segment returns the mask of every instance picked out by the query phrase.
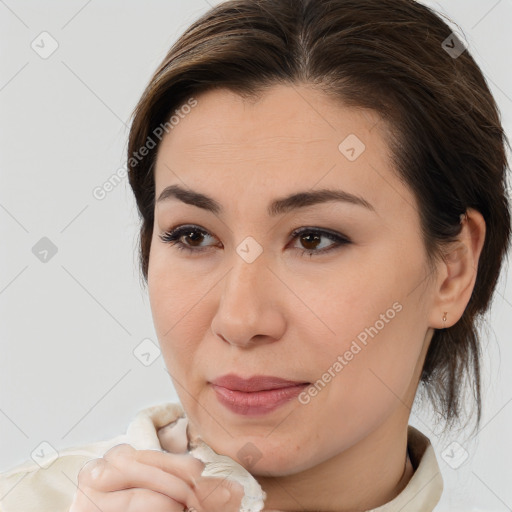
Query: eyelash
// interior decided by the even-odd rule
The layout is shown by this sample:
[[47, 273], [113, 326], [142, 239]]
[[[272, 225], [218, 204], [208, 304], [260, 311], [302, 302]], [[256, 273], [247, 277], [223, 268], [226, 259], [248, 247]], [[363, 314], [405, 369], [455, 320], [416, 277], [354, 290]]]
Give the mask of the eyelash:
[[[297, 249], [301, 252], [301, 256], [309, 255], [311, 257], [314, 255], [324, 254], [340, 247], [352, 243], [349, 239], [341, 235], [334, 232], [313, 228], [302, 228], [293, 231], [291, 235], [293, 239], [305, 234], [311, 234], [325, 237], [334, 242], [330, 247], [319, 250], [303, 249]], [[197, 248], [193, 248], [184, 243], [179, 240], [183, 235], [188, 235], [192, 232], [196, 232], [204, 235], [211, 236], [208, 232], [196, 226], [190, 225], [179, 226], [158, 236], [163, 242], [175, 246], [178, 250], [185, 251], [189, 253], [198, 253], [206, 251], [209, 247]]]

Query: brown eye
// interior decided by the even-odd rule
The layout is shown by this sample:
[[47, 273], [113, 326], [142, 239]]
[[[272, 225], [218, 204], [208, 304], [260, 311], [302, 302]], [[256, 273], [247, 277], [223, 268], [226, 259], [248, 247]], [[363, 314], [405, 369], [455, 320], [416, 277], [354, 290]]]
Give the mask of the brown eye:
[[192, 230], [185, 234], [180, 237], [187, 238], [193, 242], [192, 245], [195, 246], [195, 243], [201, 244], [200, 243], [204, 238], [204, 234], [201, 232], [197, 230]]
[[[314, 228], [302, 228], [298, 230], [295, 230], [292, 234], [293, 239], [298, 238], [304, 249], [298, 248], [302, 255], [307, 255], [311, 256], [316, 255], [323, 254], [340, 247], [341, 246], [350, 244], [351, 242], [348, 238], [338, 233]], [[333, 242], [331, 245], [324, 248], [318, 249], [318, 247], [321, 243], [322, 238], [325, 238]]]
[[305, 235], [301, 235], [300, 239], [303, 245], [309, 250], [316, 249], [316, 246], [319, 242], [321, 238], [322, 237], [317, 234], [309, 234]]
[[[180, 226], [176, 228], [160, 235], [159, 236], [164, 243], [175, 245], [177, 249], [192, 252], [201, 252], [207, 250], [210, 246], [202, 246], [201, 243], [208, 237], [212, 238], [210, 234], [207, 232], [194, 226]], [[186, 241], [182, 241], [183, 238]]]

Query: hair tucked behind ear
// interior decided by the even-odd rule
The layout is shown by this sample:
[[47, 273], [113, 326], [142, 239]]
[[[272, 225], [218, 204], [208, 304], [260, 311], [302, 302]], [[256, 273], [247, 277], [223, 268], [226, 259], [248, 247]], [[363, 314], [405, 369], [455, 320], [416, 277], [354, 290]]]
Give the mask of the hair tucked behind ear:
[[[429, 8], [410, 0], [232, 0], [217, 5], [190, 26], [172, 47], [154, 74], [134, 111], [128, 150], [129, 178], [141, 216], [140, 259], [142, 276], [146, 284], [153, 223], [155, 192], [153, 166], [159, 143], [154, 136], [156, 129], [168, 120], [170, 114], [191, 97], [209, 89], [221, 87], [249, 96], [264, 92], [266, 87], [277, 84], [309, 84], [345, 105], [374, 109], [389, 126], [388, 137], [396, 173], [417, 197], [426, 253], [432, 266], [442, 256], [443, 248], [460, 233], [459, 216], [470, 207], [480, 211], [486, 222], [486, 234], [473, 293], [461, 319], [452, 327], [434, 332], [420, 379], [430, 399], [448, 427], [461, 413], [464, 376], [473, 376], [472, 387], [477, 407], [477, 426], [481, 418], [480, 347], [477, 322], [490, 305], [510, 239], [510, 216], [506, 185], [506, 140], [497, 106], [481, 71], [467, 50], [458, 56], [447, 51], [456, 44], [442, 45], [452, 32], [449, 26]], [[136, 157], [140, 148], [148, 146], [148, 136], [155, 142], [144, 159]]]

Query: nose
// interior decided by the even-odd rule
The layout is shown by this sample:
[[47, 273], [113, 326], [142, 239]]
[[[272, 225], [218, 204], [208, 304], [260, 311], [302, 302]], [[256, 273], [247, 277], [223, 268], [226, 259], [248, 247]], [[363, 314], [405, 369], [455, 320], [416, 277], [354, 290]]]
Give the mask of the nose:
[[251, 263], [247, 262], [236, 253], [234, 260], [234, 264], [219, 284], [220, 294], [217, 310], [212, 320], [211, 329], [218, 338], [229, 344], [247, 348], [255, 345], [274, 342], [282, 337], [286, 327], [282, 301], [285, 297], [285, 287], [282, 283], [270, 269], [266, 259], [263, 254]]

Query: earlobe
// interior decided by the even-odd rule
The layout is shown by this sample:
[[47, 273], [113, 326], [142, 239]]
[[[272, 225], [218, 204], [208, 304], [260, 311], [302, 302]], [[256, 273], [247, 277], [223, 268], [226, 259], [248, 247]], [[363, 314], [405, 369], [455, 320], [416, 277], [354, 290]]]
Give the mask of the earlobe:
[[462, 229], [455, 243], [451, 244], [441, 264], [443, 271], [439, 273], [440, 278], [431, 314], [430, 323], [431, 327], [439, 329], [447, 328], [455, 324], [461, 317], [470, 299], [476, 280], [477, 275], [478, 263], [484, 243], [486, 230], [485, 221], [481, 213], [469, 207], [465, 215], [461, 215]]

